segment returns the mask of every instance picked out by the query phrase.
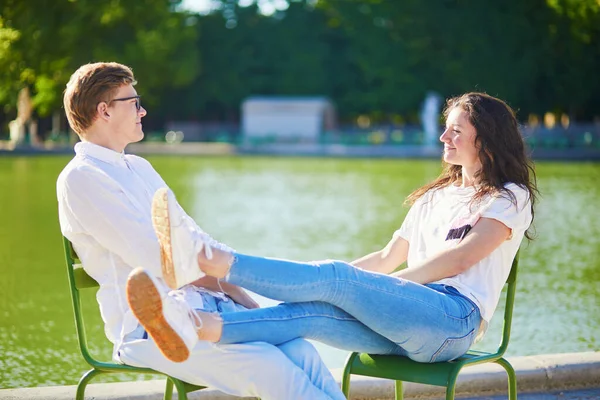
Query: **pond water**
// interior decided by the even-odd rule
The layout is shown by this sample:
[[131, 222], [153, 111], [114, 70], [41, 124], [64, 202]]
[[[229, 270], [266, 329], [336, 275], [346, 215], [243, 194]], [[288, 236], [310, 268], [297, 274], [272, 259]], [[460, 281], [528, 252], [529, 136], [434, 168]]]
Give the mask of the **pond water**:
[[[207, 232], [240, 251], [252, 254], [306, 260], [333, 258], [349, 260], [381, 248], [400, 225], [407, 210], [402, 204], [406, 194], [439, 174], [439, 161], [298, 158], [196, 157], [160, 156], [148, 158], [176, 193], [180, 202]], [[0, 158], [0, 271], [0, 388], [74, 384], [87, 367], [78, 351], [57, 215], [55, 179], [69, 158], [61, 156]], [[600, 350], [600, 163], [537, 163], [539, 185], [543, 195], [536, 213], [537, 239], [522, 250], [511, 342], [507, 352], [508, 356]], [[83, 298], [93, 350], [109, 359], [111, 347], [105, 339], [93, 292]], [[484, 340], [477, 345], [478, 349], [494, 350], [500, 338], [501, 321], [499, 308]], [[328, 367], [340, 367], [348, 353], [316, 344]], [[260, 298], [261, 304], [266, 305], [274, 302]], [[119, 379], [108, 376], [105, 381]]]

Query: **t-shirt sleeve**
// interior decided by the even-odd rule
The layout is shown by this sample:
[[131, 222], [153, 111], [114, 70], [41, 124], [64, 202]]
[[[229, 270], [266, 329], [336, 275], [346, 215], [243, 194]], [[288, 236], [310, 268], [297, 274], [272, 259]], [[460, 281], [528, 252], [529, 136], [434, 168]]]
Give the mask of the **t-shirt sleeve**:
[[400, 237], [404, 239], [409, 242], [414, 230], [416, 224], [415, 224], [417, 204], [415, 203], [409, 210], [400, 228], [394, 232], [393, 237]]
[[514, 231], [527, 231], [532, 219], [530, 198], [528, 191], [515, 184], [510, 184], [505, 187], [514, 194], [514, 199], [511, 199], [507, 193], [503, 193], [494, 199], [489, 206], [481, 215], [481, 217], [495, 219], [502, 223], [511, 229], [511, 238]]

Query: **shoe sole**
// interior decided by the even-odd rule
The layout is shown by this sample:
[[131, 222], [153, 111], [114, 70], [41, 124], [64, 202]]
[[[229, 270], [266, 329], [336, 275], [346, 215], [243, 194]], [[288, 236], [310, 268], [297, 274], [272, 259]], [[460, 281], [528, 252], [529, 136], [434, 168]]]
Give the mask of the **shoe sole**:
[[190, 353], [183, 340], [164, 318], [162, 304], [161, 296], [149, 275], [141, 268], [137, 268], [130, 275], [127, 282], [126, 290], [127, 300], [133, 313], [165, 357], [174, 362], [182, 362], [188, 359]]
[[152, 207], [152, 223], [160, 245], [161, 263], [163, 279], [168, 286], [173, 289], [178, 289], [173, 259], [173, 255], [171, 243], [171, 235], [170, 220], [168, 206], [168, 189], [162, 188], [157, 190], [153, 198]]

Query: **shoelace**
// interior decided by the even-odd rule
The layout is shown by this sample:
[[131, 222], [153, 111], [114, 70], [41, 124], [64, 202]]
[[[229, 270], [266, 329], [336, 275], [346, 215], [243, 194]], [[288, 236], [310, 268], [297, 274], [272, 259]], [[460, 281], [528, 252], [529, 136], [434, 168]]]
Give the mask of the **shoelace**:
[[214, 248], [225, 251], [229, 252], [233, 251], [230, 247], [220, 242], [219, 242], [206, 233], [204, 232], [200, 232], [199, 234], [202, 238], [203, 242], [212, 248]]
[[193, 323], [197, 332], [202, 328], [202, 321], [196, 312], [185, 299], [185, 291], [180, 289], [176, 290], [173, 290], [168, 293], [168, 295], [181, 304], [189, 317]]
[[207, 259], [212, 259], [212, 248], [230, 252], [233, 250], [229, 246], [217, 241], [208, 234], [200, 229], [191, 218], [184, 215], [180, 216], [182, 221], [192, 234], [195, 244], [195, 251], [199, 252], [204, 249], [204, 253]]
[[[189, 217], [182, 215], [182, 221], [191, 232], [195, 245], [195, 252], [198, 253], [203, 250], [205, 255], [208, 260], [211, 260], [213, 255], [212, 250], [214, 248], [228, 252], [233, 252], [233, 249], [226, 245], [216, 240], [200, 229], [194, 221]], [[225, 290], [221, 287], [220, 278], [216, 281], [220, 289], [225, 295]]]

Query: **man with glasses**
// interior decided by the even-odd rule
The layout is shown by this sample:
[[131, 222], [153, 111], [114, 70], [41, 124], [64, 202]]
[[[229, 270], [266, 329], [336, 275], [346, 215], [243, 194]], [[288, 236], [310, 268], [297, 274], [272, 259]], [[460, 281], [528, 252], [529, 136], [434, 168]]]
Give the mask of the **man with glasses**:
[[[156, 189], [168, 187], [146, 159], [123, 153], [127, 145], [141, 140], [144, 135], [141, 121], [146, 112], [134, 87], [136, 83], [130, 67], [115, 63], [96, 63], [82, 66], [71, 77], [64, 94], [64, 106], [70, 126], [82, 140], [75, 145], [75, 156], [60, 174], [57, 183], [60, 225], [63, 235], [71, 241], [87, 273], [101, 285], [97, 297], [107, 337], [113, 344], [113, 358], [128, 365], [152, 368], [190, 383], [212, 387], [237, 396], [257, 396], [263, 400], [302, 399], [345, 399], [339, 388], [312, 345], [303, 340], [295, 340], [276, 347], [260, 342], [233, 345], [221, 345], [198, 341], [185, 361], [167, 359], [139, 324], [127, 305], [125, 289], [128, 275], [135, 267], [144, 267], [162, 284], [160, 247], [153, 229], [151, 217], [152, 197]], [[172, 292], [163, 284], [165, 298], [172, 296], [182, 299], [193, 309], [217, 312], [259, 307], [241, 288], [206, 277]], [[163, 305], [163, 312], [168, 319], [188, 318], [168, 308], [167, 300]], [[228, 248], [210, 238], [216, 247]], [[200, 234], [206, 235], [193, 223]]]

